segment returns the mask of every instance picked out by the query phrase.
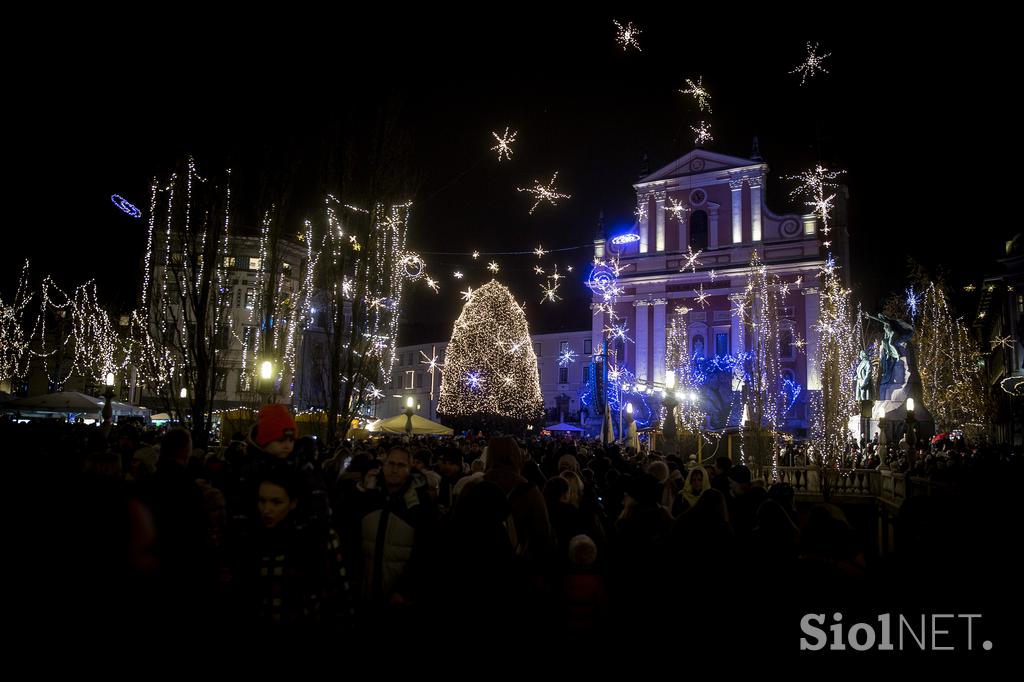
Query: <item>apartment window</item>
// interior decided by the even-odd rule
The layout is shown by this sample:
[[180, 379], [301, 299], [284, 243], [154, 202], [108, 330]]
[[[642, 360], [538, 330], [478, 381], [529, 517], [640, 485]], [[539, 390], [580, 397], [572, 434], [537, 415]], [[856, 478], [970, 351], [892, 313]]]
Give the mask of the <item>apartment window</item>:
[[236, 258], [233, 256], [225, 256], [223, 260], [223, 267], [228, 268], [234, 268], [236, 263]]
[[253, 309], [254, 301], [254, 289], [250, 287], [245, 289], [245, 308], [251, 310]]
[[226, 392], [227, 374], [227, 370], [217, 370], [214, 381], [215, 383], [215, 392]]
[[292, 267], [289, 263], [285, 262], [282, 265], [282, 270], [285, 276], [292, 277]]
[[721, 331], [716, 330], [715, 335], [715, 355], [719, 357], [724, 357], [729, 355], [730, 347], [730, 332], [725, 330]]
[[568, 384], [568, 375], [569, 367], [559, 367], [559, 384]]
[[415, 388], [415, 371], [409, 370], [404, 372], [404, 378], [403, 389], [411, 389]]
[[541, 351], [542, 343], [538, 342], [534, 344], [535, 355], [540, 358], [542, 354]]
[[261, 263], [260, 258], [256, 257], [249, 257], [249, 270], [256, 270], [256, 271], [260, 270]]
[[585, 339], [583, 343], [583, 350], [584, 354], [588, 355], [592, 354], [592, 339]]
[[567, 352], [569, 349], [569, 341], [561, 341], [560, 343], [559, 352], [560, 356]]

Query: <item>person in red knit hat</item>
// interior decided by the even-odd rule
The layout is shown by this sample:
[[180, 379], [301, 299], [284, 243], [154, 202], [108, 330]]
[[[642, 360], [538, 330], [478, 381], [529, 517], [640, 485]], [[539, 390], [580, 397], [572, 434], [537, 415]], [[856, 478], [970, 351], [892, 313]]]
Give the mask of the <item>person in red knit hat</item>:
[[262, 407], [259, 413], [257, 425], [253, 437], [254, 442], [264, 451], [278, 458], [285, 459], [291, 454], [294, 447], [297, 430], [296, 424], [287, 406], [280, 404], [269, 404]]

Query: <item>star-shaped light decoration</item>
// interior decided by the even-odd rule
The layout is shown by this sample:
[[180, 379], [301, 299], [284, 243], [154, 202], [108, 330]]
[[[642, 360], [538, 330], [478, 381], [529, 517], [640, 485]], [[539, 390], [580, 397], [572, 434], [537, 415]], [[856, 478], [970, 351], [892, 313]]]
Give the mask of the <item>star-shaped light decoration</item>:
[[461, 292], [462, 299], [465, 301], [469, 301], [471, 297], [473, 292], [470, 286], [465, 291]]
[[692, 246], [688, 246], [687, 253], [683, 257], [683, 264], [680, 270], [680, 272], [684, 271], [688, 269], [695, 273], [696, 267], [703, 265], [698, 259], [702, 252], [702, 250], [698, 250], [695, 254], [692, 250]]
[[491, 261], [488, 265], [488, 270], [496, 274], [499, 270], [499, 266], [495, 261]]
[[558, 285], [557, 283], [552, 285], [541, 285], [543, 296], [540, 303], [542, 303], [546, 300], [553, 302], [556, 302], [561, 298], [557, 296]]
[[534, 266], [534, 270], [535, 274], [542, 275], [543, 275], [545, 271], [539, 266]]
[[707, 301], [709, 294], [706, 293], [703, 288], [703, 283], [700, 283], [698, 289], [694, 292], [695, 296], [695, 300], [704, 308], [708, 307], [707, 306]]
[[538, 245], [538, 247], [533, 250], [533, 253], [539, 258], [544, 256], [548, 252], [543, 249], [542, 245]]
[[496, 150], [499, 163], [502, 159], [503, 154], [506, 159], [510, 160], [513, 153], [510, 146], [515, 140], [518, 131], [509, 132], [509, 127], [506, 128], [503, 136], [499, 136], [496, 132], [491, 132], [498, 143], [490, 150]]
[[466, 385], [473, 390], [477, 390], [480, 389], [485, 380], [478, 372], [468, 372], [466, 379]]
[[625, 27], [616, 20], [612, 20], [617, 28], [617, 32], [616, 41], [622, 46], [624, 51], [628, 51], [630, 47], [634, 48], [638, 51], [642, 51], [637, 40], [637, 36], [642, 32], [629, 21]]
[[1009, 349], [1013, 347], [1014, 343], [1014, 339], [1010, 336], [1001, 336], [1003, 337], [998, 337], [990, 341], [992, 349], [1002, 348]]
[[435, 291], [435, 293], [439, 291], [439, 285], [437, 281], [428, 276], [427, 276], [425, 281], [427, 286]]
[[689, 94], [693, 95], [697, 102], [700, 111], [702, 112], [706, 109], [709, 114], [712, 113], [710, 105], [710, 96], [708, 92], [702, 85], [702, 76], [700, 76], [696, 84], [690, 79], [686, 79], [686, 83], [690, 88], [678, 91], [684, 94]]
[[573, 271], [573, 267], [574, 266], [570, 265], [566, 267], [568, 272], [572, 272]]
[[686, 212], [690, 209], [674, 198], [669, 198], [669, 202], [670, 204], [668, 210], [676, 220], [681, 222], [685, 218]]
[[472, 258], [474, 259], [478, 259], [480, 255], [481, 254], [477, 251], [473, 251], [472, 254]]
[[423, 358], [420, 363], [429, 366], [427, 371], [432, 374], [437, 370], [443, 369], [441, 363], [439, 363], [437, 355], [429, 356], [421, 350], [420, 354]]
[[553, 175], [551, 181], [546, 185], [541, 184], [539, 180], [535, 180], [535, 186], [532, 188], [517, 188], [518, 191], [530, 193], [536, 200], [529, 212], [531, 216], [537, 207], [542, 201], [547, 201], [553, 206], [557, 206], [557, 199], [566, 199], [571, 198], [571, 195], [559, 193], [555, 189], [555, 183], [558, 174], [557, 170]]
[[559, 367], [568, 367], [569, 364], [575, 362], [576, 358], [576, 353], [572, 349], [568, 348], [561, 352], [559, 356]]
[[704, 121], [701, 121], [699, 126], [691, 126], [691, 130], [695, 133], [695, 137], [694, 144], [704, 144], [713, 141], [713, 134], [712, 136], [710, 125]]
[[461, 271], [454, 271], [453, 273], [453, 277], [457, 279], [462, 279], [464, 275]]
[[791, 74], [800, 72], [802, 75], [800, 86], [804, 85], [807, 78], [813, 76], [818, 71], [825, 73], [829, 73], [822, 65], [823, 60], [832, 54], [829, 53], [819, 56], [815, 53], [818, 48], [817, 42], [813, 46], [809, 41], [807, 44], [808, 55], [805, 61], [789, 72]]

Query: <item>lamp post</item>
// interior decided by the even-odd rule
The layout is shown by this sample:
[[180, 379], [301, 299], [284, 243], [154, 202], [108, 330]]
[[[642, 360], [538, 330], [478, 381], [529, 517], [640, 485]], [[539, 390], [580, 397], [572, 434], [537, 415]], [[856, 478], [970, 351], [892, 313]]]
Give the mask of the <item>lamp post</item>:
[[667, 409], [667, 413], [663, 429], [665, 441], [665, 446], [668, 454], [675, 454], [678, 452], [677, 441], [678, 436], [674, 411], [679, 402], [676, 397], [674, 389], [675, 387], [675, 372], [672, 370], [667, 370], [665, 377], [665, 388], [662, 403]]
[[110, 428], [112, 417], [112, 407], [111, 402], [114, 392], [115, 375], [109, 371], [105, 376], [105, 390], [103, 395], [105, 402], [102, 412], [103, 420], [103, 428]]
[[412, 395], [406, 398], [406, 406], [404, 412], [403, 412], [407, 418], [405, 429], [407, 436], [411, 438], [413, 428], [411, 419], [415, 412], [414, 408], [415, 400]]
[[637, 451], [639, 450], [637, 438], [635, 421], [633, 415], [633, 407], [631, 402], [627, 404], [626, 408], [627, 416], [626, 414], [628, 436], [627, 447], [632, 447]]
[[[266, 382], [272, 379], [274, 372], [274, 367], [272, 361], [266, 360], [260, 364], [260, 376], [262, 381]], [[267, 402], [270, 403], [273, 395], [272, 384], [270, 384], [271, 389], [267, 391]]]
[[[186, 400], [188, 393], [187, 388], [183, 386], [180, 390], [179, 395], [180, 400]], [[179, 423], [184, 423], [183, 415], [179, 408], [178, 419]]]
[[916, 439], [915, 429], [916, 421], [914, 414], [914, 399], [911, 397], [906, 400], [906, 434], [907, 444], [910, 448], [914, 447]]

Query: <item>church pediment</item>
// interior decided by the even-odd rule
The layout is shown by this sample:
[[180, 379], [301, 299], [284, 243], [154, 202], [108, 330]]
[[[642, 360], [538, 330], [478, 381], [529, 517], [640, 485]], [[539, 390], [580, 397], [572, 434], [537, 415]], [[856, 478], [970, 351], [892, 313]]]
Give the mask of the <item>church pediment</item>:
[[716, 153], [705, 149], [695, 149], [678, 159], [666, 165], [643, 178], [633, 185], [638, 189], [651, 184], [662, 182], [675, 178], [739, 169], [755, 168], [765, 165], [763, 161], [758, 161]]

